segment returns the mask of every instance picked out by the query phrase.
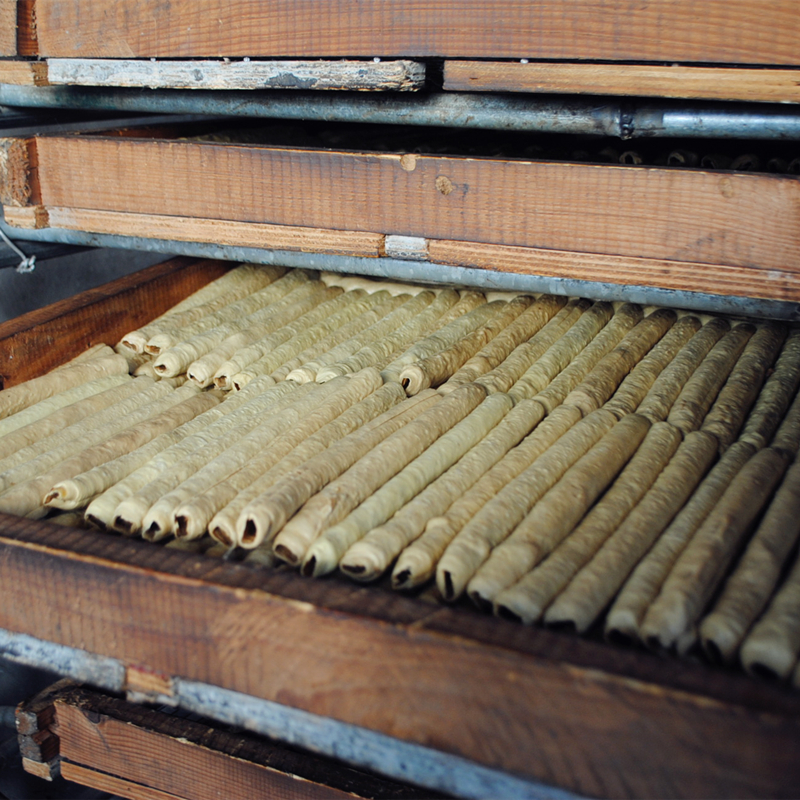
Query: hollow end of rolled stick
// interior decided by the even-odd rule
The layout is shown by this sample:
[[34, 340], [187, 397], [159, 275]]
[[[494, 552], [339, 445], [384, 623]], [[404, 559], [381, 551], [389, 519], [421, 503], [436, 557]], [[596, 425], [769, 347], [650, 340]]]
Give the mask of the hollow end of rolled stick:
[[228, 547], [233, 547], [235, 543], [225, 530], [220, 526], [215, 526], [210, 530], [210, 534], [215, 540]]
[[227, 391], [230, 387], [229, 376], [224, 374], [222, 375], [218, 375], [214, 377], [214, 385], [219, 389]]
[[411, 588], [403, 586], [411, 576], [411, 569], [405, 569], [391, 576], [392, 588], [399, 590], [405, 588]]
[[258, 528], [255, 521], [251, 518], [247, 518], [243, 529], [241, 533], [241, 542], [243, 546], [254, 545], [258, 536]]
[[283, 544], [279, 544], [275, 546], [274, 551], [275, 555], [283, 561], [293, 566], [297, 566], [300, 560], [297, 554], [296, 554]]
[[316, 557], [312, 556], [309, 560], [304, 563], [301, 568], [301, 572], [304, 576], [309, 577], [313, 576], [316, 565]]
[[350, 565], [342, 564], [341, 568], [346, 574], [356, 576], [362, 576], [366, 571], [366, 566], [359, 564], [354, 564]]
[[142, 532], [143, 538], [151, 542], [156, 541], [166, 536], [166, 532], [163, 531], [158, 523], [154, 521], [146, 528]]
[[608, 642], [615, 645], [626, 647], [632, 646], [636, 641], [635, 637], [617, 627], [612, 627], [605, 633], [605, 637]]
[[87, 514], [85, 518], [89, 524], [98, 529], [103, 531], [107, 531], [107, 527], [105, 523], [93, 514]]
[[155, 364], [154, 369], [157, 373], [162, 374], [166, 374], [168, 369], [166, 365], [162, 364]]
[[160, 346], [148, 344], [144, 348], [144, 352], [148, 353], [148, 354], [156, 356], [161, 354], [162, 350]]
[[113, 519], [112, 528], [122, 533], [130, 535], [134, 533], [134, 524], [121, 516], [117, 516]]
[[58, 489], [54, 489], [44, 496], [44, 505], [51, 505], [62, 497], [62, 494]]
[[181, 514], [175, 516], [175, 532], [176, 538], [181, 539], [190, 538], [189, 521], [185, 515]]
[[446, 601], [453, 602], [456, 598], [456, 594], [451, 573], [448, 571], [444, 571], [442, 580], [443, 584], [443, 589], [442, 593]]
[[119, 342], [119, 345], [136, 354], [141, 354], [145, 352], [146, 344], [143, 337], [140, 341], [135, 340], [129, 333]]

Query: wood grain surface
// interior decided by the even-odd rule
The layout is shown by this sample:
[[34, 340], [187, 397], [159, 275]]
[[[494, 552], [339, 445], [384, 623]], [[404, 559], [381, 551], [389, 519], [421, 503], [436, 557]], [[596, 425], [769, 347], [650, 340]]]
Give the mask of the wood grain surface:
[[225, 272], [231, 266], [224, 262], [177, 257], [67, 299], [0, 324], [0, 380], [8, 387], [42, 374], [75, 356], [92, 345], [103, 342], [114, 346], [125, 333], [162, 313], [185, 297]]
[[43, 205], [148, 214], [192, 217], [400, 235], [783, 270], [795, 269], [800, 262], [800, 177], [756, 174], [480, 158], [419, 156], [405, 159], [400, 153], [353, 152], [86, 136], [37, 138], [39, 184]]
[[192, 217], [126, 213], [55, 207], [48, 210], [49, 223], [51, 227], [102, 233], [193, 242], [204, 242], [241, 247], [253, 247], [284, 250], [327, 253], [368, 257], [379, 257], [384, 239], [383, 234], [338, 230], [328, 230], [306, 227], [264, 224], [213, 219], [197, 219]]
[[444, 66], [444, 89], [450, 91], [478, 91], [643, 96], [741, 101], [795, 103], [800, 102], [800, 69], [749, 69], [716, 67], [604, 64], [492, 62], [478, 61], [447, 61]]
[[242, 56], [258, 57], [431, 56], [486, 58], [521, 58], [797, 64], [800, 18], [795, 0], [605, 0], [362, 0], [357, 3], [340, 0], [196, 0], [36, 0], [38, 46], [42, 56], [81, 57], [159, 57]]
[[[0, 59], [0, 83], [28, 86], [35, 86], [48, 85], [47, 74], [47, 66], [45, 62], [35, 61], [12, 60]], [[2, 8], [4, 0], [0, 0], [0, 17], [2, 13]], [[0, 18], [0, 27], [4, 24]], [[0, 29], [0, 36], [4, 33]]]
[[61, 765], [60, 772], [62, 777], [66, 780], [94, 788], [112, 795], [128, 798], [132, 800], [185, 800], [184, 795], [177, 795], [166, 793], [162, 791], [76, 764], [64, 761]]
[[[800, 780], [800, 715], [797, 696], [756, 685], [739, 693], [741, 682], [717, 672], [694, 676], [691, 666], [681, 665], [683, 689], [643, 678], [657, 658], [615, 651], [611, 662], [645, 665], [616, 672], [603, 667], [609, 648], [489, 619], [496, 642], [483, 642], [475, 616], [373, 591], [307, 581], [294, 574], [268, 572], [91, 532], [58, 529], [45, 523], [2, 517], [0, 543], [0, 626], [170, 674], [220, 686], [382, 732], [581, 793], [600, 796], [743, 797], [792, 797]], [[707, 681], [711, 694], [690, 689], [693, 680]], [[584, 657], [564, 658], [573, 647]]]
[[17, 0], [0, 0], [0, 56], [4, 57], [17, 55]]
[[788, 270], [770, 270], [695, 263], [671, 260], [602, 255], [596, 254], [439, 240], [428, 240], [428, 256], [431, 261], [455, 266], [476, 267], [487, 270], [601, 282], [631, 286], [644, 286], [746, 297], [756, 297], [800, 302], [800, 273]]
[[54, 720], [52, 731], [60, 742], [60, 756], [67, 761], [191, 800], [268, 797], [283, 800], [311, 800], [315, 798], [368, 797], [383, 800], [406, 800], [421, 796], [421, 790], [369, 775], [325, 758], [287, 748], [260, 737], [178, 714], [165, 713], [80, 687], [59, 691], [53, 700]]

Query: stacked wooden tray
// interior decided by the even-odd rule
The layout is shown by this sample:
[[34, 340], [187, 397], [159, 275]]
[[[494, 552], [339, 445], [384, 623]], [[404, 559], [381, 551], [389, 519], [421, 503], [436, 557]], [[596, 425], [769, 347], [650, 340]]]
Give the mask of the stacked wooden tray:
[[[800, 707], [796, 693], [699, 664], [677, 662], [478, 615], [470, 609], [432, 606], [429, 602], [329, 580], [311, 582], [292, 573], [272, 571], [50, 523], [3, 516], [0, 526], [0, 629], [114, 661], [122, 672], [120, 689], [179, 702], [182, 684], [197, 683], [267, 701], [448, 754], [512, 775], [595, 796], [792, 796], [800, 776]], [[100, 340], [113, 340], [220, 273], [221, 265], [179, 259], [3, 326], [3, 374], [9, 385], [46, 369]]]

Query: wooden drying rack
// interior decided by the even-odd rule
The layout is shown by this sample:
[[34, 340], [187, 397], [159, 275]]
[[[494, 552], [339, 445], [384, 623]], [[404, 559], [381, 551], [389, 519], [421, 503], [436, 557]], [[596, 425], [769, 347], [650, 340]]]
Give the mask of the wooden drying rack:
[[[682, 662], [510, 623], [463, 608], [441, 607], [419, 599], [333, 580], [307, 580], [290, 571], [258, 569], [101, 533], [0, 515], [0, 629], [117, 660], [125, 667], [125, 688], [169, 697], [174, 680], [195, 681], [272, 702], [470, 760], [476, 764], [585, 795], [623, 797], [791, 797], [800, 783], [800, 695], [698, 663]], [[56, 365], [95, 341], [115, 341], [122, 332], [151, 318], [225, 269], [222, 263], [176, 259], [0, 326], [0, 371], [9, 386]]]

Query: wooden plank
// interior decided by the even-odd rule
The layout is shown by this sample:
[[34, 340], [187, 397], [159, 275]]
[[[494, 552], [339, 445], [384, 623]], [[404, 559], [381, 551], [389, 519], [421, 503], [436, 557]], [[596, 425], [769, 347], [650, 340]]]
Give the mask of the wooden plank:
[[49, 81], [55, 85], [69, 85], [165, 89], [217, 89], [240, 90], [275, 89], [382, 91], [415, 91], [421, 89], [425, 80], [425, 64], [407, 60], [379, 61], [263, 61], [255, 60], [239, 61], [203, 60], [181, 61], [144, 61], [128, 59], [56, 59], [48, 59]]
[[[769, 712], [542, 656], [533, 656], [413, 624], [389, 624], [370, 618], [368, 607], [359, 616], [320, 608], [257, 589], [245, 589], [111, 562], [101, 556], [88, 556], [3, 537], [0, 541], [0, 627], [143, 665], [164, 673], [217, 685], [460, 755], [477, 762], [590, 795], [625, 797], [650, 796], [794, 796], [800, 777], [800, 716], [788, 711], [793, 704]], [[26, 521], [5, 524], [3, 528], [33, 533], [52, 527]], [[83, 531], [52, 534], [65, 539], [85, 536]]]
[[81, 689], [64, 693], [55, 702], [56, 720], [53, 731], [59, 738], [62, 759], [188, 800], [209, 800], [226, 797], [277, 797], [283, 800], [303, 800], [365, 797], [402, 799], [420, 795], [409, 787], [369, 776], [347, 767], [317, 757], [290, 751], [245, 733], [231, 732], [202, 723], [165, 714]]
[[0, 56], [14, 56], [17, 52], [17, 0], [0, 0]]
[[[0, 59], [0, 83], [28, 86], [36, 86], [49, 85], [47, 77], [47, 66], [45, 62], [39, 61], [29, 61]], [[0, 17], [2, 13], [2, 8], [4, 0], [0, 0]], [[0, 27], [3, 24], [0, 18]]]
[[800, 177], [744, 173], [479, 158], [416, 156], [174, 141], [150, 141], [88, 136], [37, 138], [42, 205], [170, 216], [178, 208], [184, 216], [401, 235], [681, 261], [794, 270], [800, 262]]
[[152, 788], [94, 770], [81, 765], [65, 762], [61, 763], [61, 776], [66, 780], [103, 791], [116, 796], [128, 798], [132, 800], [184, 800], [184, 796], [166, 793]]
[[800, 303], [800, 275], [793, 271], [756, 269], [748, 267], [733, 267], [668, 260], [610, 256], [606, 255], [439, 240], [428, 240], [428, 257], [430, 261], [456, 266], [475, 267], [487, 270], [601, 282], [624, 285], [643, 286], [747, 297], [759, 297]]
[[536, 63], [471, 61], [446, 61], [444, 67], [444, 89], [450, 91], [478, 91], [643, 96], [741, 101], [795, 103], [800, 102], [800, 69], [747, 69], [743, 68], [614, 64]]
[[645, 5], [637, 0], [594, 1], [574, 0], [362, 0], [357, 4], [344, 0], [173, 0], [168, 4], [155, 0], [37, 0], [38, 39], [43, 57], [256, 57], [439, 56], [459, 58], [520, 58], [752, 63], [796, 65], [800, 33], [800, 18], [795, 0], [652, 0]]
[[[224, 245], [371, 257], [377, 257], [381, 254], [384, 238], [383, 234], [292, 226], [275, 225], [214, 219], [197, 219], [188, 217], [99, 211], [88, 209], [55, 207], [48, 209], [49, 225], [53, 227], [101, 233], [193, 242], [204, 242]], [[7, 216], [5, 221], [14, 224]]]
[[37, 190], [35, 140], [22, 138], [0, 138], [0, 203], [5, 206], [18, 208], [26, 206], [32, 203], [36, 204], [38, 194]]
[[134, 275], [126, 276], [72, 298], [67, 299], [0, 324], [0, 378], [7, 387], [39, 375], [68, 360], [93, 344], [104, 342], [114, 345], [126, 332], [162, 313], [188, 295], [222, 274], [230, 266], [222, 262], [179, 257], [171, 259]]

